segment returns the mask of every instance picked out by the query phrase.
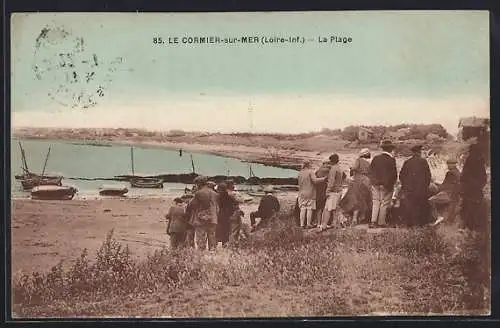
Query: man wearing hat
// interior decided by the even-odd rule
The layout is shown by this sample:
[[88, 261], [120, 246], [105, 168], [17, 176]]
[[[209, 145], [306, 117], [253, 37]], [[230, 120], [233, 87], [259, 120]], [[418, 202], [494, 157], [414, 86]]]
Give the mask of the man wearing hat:
[[411, 148], [412, 153], [412, 157], [405, 161], [401, 169], [399, 177], [401, 183], [402, 201], [402, 213], [403, 221], [410, 226], [422, 226], [428, 223], [430, 218], [428, 196], [431, 179], [431, 172], [427, 160], [422, 157], [422, 145], [416, 145]]
[[213, 190], [216, 191], [216, 187], [217, 185], [216, 183], [212, 181], [208, 181], [207, 184], [208, 187]]
[[198, 249], [207, 249], [207, 241], [209, 250], [215, 249], [216, 245], [216, 230], [218, 211], [218, 194], [213, 189], [208, 186], [208, 179], [203, 176], [197, 176], [194, 181], [197, 190], [188, 206], [189, 207], [188, 211], [191, 215], [189, 223], [195, 228], [195, 234], [196, 244]]
[[397, 171], [396, 162], [393, 153], [395, 149], [395, 145], [389, 140], [385, 140], [381, 142], [382, 153], [374, 157], [370, 164], [368, 175], [372, 186], [372, 214], [370, 227], [382, 226], [386, 226], [386, 219], [392, 197], [394, 186], [397, 180]]
[[[273, 191], [274, 191], [272, 186], [267, 186], [264, 190], [265, 194], [262, 198], [259, 204], [257, 211], [250, 213], [250, 217], [252, 229], [254, 232], [258, 227], [262, 226], [274, 217], [276, 217], [280, 210], [280, 204], [277, 198], [273, 195]], [[256, 218], [261, 218], [260, 224], [256, 224]]]
[[446, 219], [445, 216], [439, 215], [439, 207], [443, 208], [446, 216], [451, 215], [455, 207], [458, 203], [460, 187], [460, 172], [457, 167], [457, 161], [454, 159], [448, 159], [447, 162], [448, 170], [441, 185], [439, 185], [437, 194], [429, 198], [433, 219], [436, 220], [432, 225], [436, 225]]

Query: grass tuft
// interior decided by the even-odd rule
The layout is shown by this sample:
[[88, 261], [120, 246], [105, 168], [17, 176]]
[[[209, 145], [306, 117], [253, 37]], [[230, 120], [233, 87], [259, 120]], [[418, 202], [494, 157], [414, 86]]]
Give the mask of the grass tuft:
[[448, 227], [412, 229], [392, 229], [379, 233], [371, 233], [358, 229], [333, 231], [328, 234], [304, 234], [286, 215], [241, 243], [240, 249], [222, 249], [215, 252], [200, 252], [190, 249], [175, 250], [159, 249], [142, 260], [133, 259], [132, 252], [113, 238], [113, 231], [109, 232], [94, 258], [90, 259], [87, 250], [83, 250], [72, 266], [66, 269], [61, 262], [48, 272], [26, 273], [13, 277], [12, 291], [14, 305], [24, 316], [89, 316], [146, 315], [159, 316], [167, 314], [174, 316], [246, 316], [273, 315], [306, 316], [363, 315], [384, 313], [407, 314], [484, 314], [489, 312], [490, 273], [488, 236], [484, 233], [460, 234]]

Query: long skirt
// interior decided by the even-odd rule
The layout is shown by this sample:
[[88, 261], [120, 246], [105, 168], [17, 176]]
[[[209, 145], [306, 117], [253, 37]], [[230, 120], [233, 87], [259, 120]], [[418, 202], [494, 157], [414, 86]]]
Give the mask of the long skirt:
[[340, 206], [345, 213], [351, 213], [356, 210], [366, 213], [370, 211], [372, 206], [372, 195], [371, 191], [368, 177], [363, 175], [359, 175], [354, 177], [353, 181], [350, 184], [346, 193], [340, 202]]
[[403, 196], [401, 200], [402, 219], [405, 224], [409, 226], [422, 226], [431, 222], [432, 218], [428, 198], [427, 190], [421, 192], [403, 192]]
[[460, 214], [464, 224], [466, 228], [473, 230], [477, 230], [484, 229], [487, 223], [486, 206], [482, 192], [473, 193], [469, 192], [462, 195], [462, 206], [460, 209]]

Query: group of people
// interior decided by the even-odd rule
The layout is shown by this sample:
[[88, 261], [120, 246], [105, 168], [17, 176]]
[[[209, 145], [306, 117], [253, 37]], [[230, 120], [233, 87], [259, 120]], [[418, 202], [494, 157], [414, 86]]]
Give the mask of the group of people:
[[[297, 207], [300, 227], [307, 228], [317, 227], [320, 232], [337, 224], [345, 222], [347, 217], [351, 217], [351, 224], [368, 221], [370, 228], [388, 226], [388, 223], [397, 223], [409, 226], [423, 226], [429, 224], [438, 224], [449, 217], [459, 215], [466, 227], [473, 229], [475, 218], [482, 205], [483, 199], [483, 189], [487, 180], [485, 162], [479, 145], [472, 140], [461, 173], [457, 167], [457, 160], [453, 158], [448, 159], [447, 164], [448, 169], [444, 181], [439, 185], [432, 181], [431, 171], [428, 162], [422, 155], [422, 144], [411, 147], [412, 156], [405, 161], [398, 175], [394, 152], [396, 147], [390, 140], [384, 140], [381, 144], [382, 152], [371, 159], [370, 149], [362, 149], [350, 171], [351, 180], [346, 184], [346, 174], [339, 168], [339, 154], [334, 154], [315, 171], [309, 161], [305, 161], [298, 177], [299, 189], [296, 208]], [[347, 192], [343, 192], [343, 185], [348, 185]]]
[[[480, 145], [471, 140], [461, 173], [457, 166], [457, 160], [453, 158], [447, 160], [447, 172], [443, 182], [439, 185], [432, 181], [431, 171], [428, 162], [422, 155], [422, 145], [416, 145], [411, 148], [412, 156], [404, 162], [398, 175], [394, 153], [396, 146], [390, 141], [382, 141], [381, 146], [382, 152], [371, 159], [370, 149], [362, 149], [350, 170], [351, 179], [347, 179], [347, 175], [341, 168], [339, 154], [334, 154], [315, 171], [310, 161], [305, 161], [298, 177], [299, 190], [296, 204], [297, 216], [300, 226], [306, 229], [317, 227], [319, 232], [345, 222], [345, 218], [351, 218], [351, 224], [367, 221], [370, 227], [384, 227], [392, 223], [398, 223], [410, 226], [436, 225], [450, 217], [461, 216], [464, 227], [475, 229], [477, 218], [483, 207], [483, 190], [487, 180], [485, 160]], [[235, 190], [235, 181], [228, 180], [218, 185], [199, 175], [195, 179], [191, 199], [186, 201], [181, 198], [175, 198], [173, 206], [169, 210], [166, 216], [168, 223], [167, 228], [172, 248], [183, 246], [214, 250], [219, 242], [224, 246], [233, 244], [237, 245], [241, 236], [245, 234], [242, 222], [244, 213], [239, 206], [245, 201]], [[280, 211], [280, 203], [273, 193], [273, 188], [268, 186], [256, 212], [250, 213], [251, 231], [263, 226], [277, 216]]]
[[[194, 187], [192, 199], [185, 201], [181, 198], [175, 198], [173, 203], [166, 216], [167, 222], [167, 233], [170, 237], [171, 248], [175, 249], [183, 246], [204, 249], [214, 250], [219, 242], [225, 247], [229, 245], [237, 245], [241, 237], [245, 233], [242, 220], [244, 213], [239, 206], [245, 201], [235, 190], [235, 181], [229, 180], [218, 185], [203, 176], [199, 176], [194, 179]], [[264, 189], [265, 193], [261, 200], [257, 211], [250, 213], [251, 229], [254, 231], [279, 214], [280, 208], [279, 200], [273, 195], [273, 188], [269, 186]], [[261, 218], [257, 224], [257, 218]]]

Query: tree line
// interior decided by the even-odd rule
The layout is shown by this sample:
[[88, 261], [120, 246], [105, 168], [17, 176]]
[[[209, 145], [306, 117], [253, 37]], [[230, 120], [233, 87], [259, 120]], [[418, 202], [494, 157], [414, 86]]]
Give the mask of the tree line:
[[369, 129], [372, 133], [372, 139], [380, 139], [389, 132], [396, 132], [401, 131], [400, 140], [410, 140], [414, 139], [421, 140], [425, 140], [432, 136], [447, 139], [451, 137], [445, 128], [440, 124], [397, 124], [399, 125], [385, 126], [381, 125], [365, 126], [352, 125], [348, 126], [343, 129], [333, 129], [323, 128], [322, 133], [327, 135], [338, 136], [347, 141], [354, 141], [358, 140], [358, 132], [361, 127]]

